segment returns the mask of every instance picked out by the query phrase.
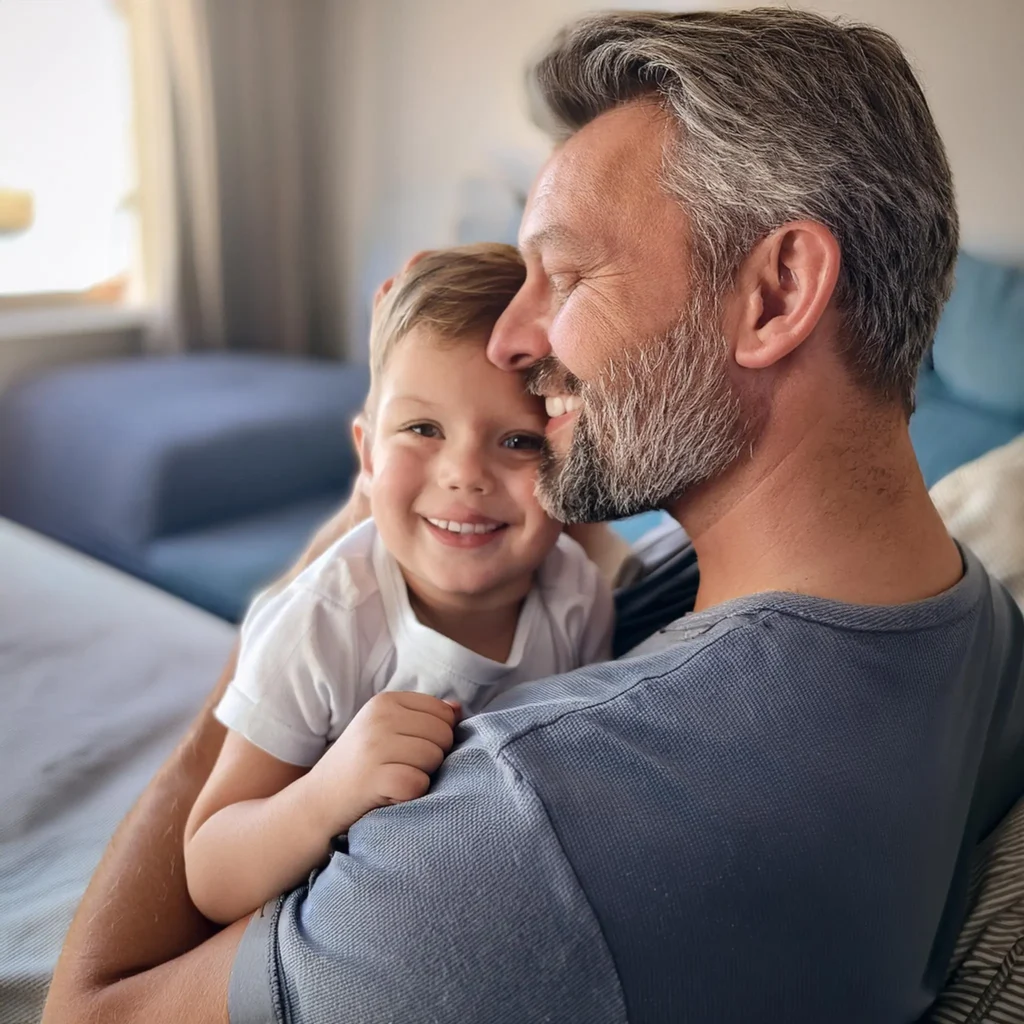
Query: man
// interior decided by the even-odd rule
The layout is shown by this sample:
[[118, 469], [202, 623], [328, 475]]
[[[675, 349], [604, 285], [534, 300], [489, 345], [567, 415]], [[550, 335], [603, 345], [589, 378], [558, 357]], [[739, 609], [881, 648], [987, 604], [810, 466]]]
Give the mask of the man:
[[467, 724], [427, 798], [367, 815], [312, 883], [216, 935], [189, 906], [180, 869], [181, 827], [219, 747], [221, 732], [206, 713], [122, 826], [85, 896], [54, 979], [46, 1021], [226, 1021], [357, 1021], [906, 1022], [920, 1017], [938, 990], [964, 910], [965, 868], [972, 851], [1024, 790], [1021, 616], [1004, 591], [948, 537], [920, 478], [906, 431], [916, 371], [950, 287], [958, 234], [949, 169], [925, 100], [895, 42], [881, 33], [782, 9], [733, 14], [599, 15], [574, 24], [536, 68], [539, 95], [561, 141], [533, 188], [521, 230], [528, 280], [494, 331], [489, 354], [502, 367], [528, 370], [553, 414], [540, 490], [550, 510], [568, 520], [596, 520], [664, 506], [688, 529], [702, 565], [695, 613], [666, 627], [625, 660], [522, 687]]

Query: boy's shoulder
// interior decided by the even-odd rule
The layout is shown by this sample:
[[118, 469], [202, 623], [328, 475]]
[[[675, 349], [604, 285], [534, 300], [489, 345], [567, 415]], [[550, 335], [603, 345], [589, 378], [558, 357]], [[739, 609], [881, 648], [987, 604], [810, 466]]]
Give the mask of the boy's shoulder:
[[338, 540], [300, 574], [288, 587], [291, 591], [347, 611], [354, 611], [381, 592], [374, 556], [377, 532], [372, 520], [367, 520]]

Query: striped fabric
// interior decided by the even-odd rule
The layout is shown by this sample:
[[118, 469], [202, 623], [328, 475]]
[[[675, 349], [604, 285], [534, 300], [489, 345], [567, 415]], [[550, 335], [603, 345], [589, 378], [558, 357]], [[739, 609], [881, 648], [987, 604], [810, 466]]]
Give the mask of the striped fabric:
[[[926, 1019], [931, 1024], [1019, 1024], [1024, 1021], [1024, 800], [1020, 802], [977, 854], [971, 892], [970, 914], [961, 934], [945, 988]], [[956, 470], [933, 487], [930, 494], [952, 535], [972, 549], [993, 576], [1001, 580], [1024, 607], [1024, 533], [1020, 530], [1024, 508], [1024, 434], [1012, 442]]]
[[1024, 1021], [1024, 803], [1023, 799], [979, 850], [971, 882], [970, 913], [960, 936], [946, 985], [926, 1019], [931, 1024], [1019, 1024]]

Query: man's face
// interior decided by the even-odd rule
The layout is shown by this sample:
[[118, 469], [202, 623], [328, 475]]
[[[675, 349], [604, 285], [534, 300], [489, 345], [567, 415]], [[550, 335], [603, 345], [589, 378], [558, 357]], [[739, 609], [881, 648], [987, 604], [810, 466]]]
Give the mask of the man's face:
[[722, 473], [747, 443], [741, 401], [730, 376], [728, 347], [721, 334], [721, 301], [691, 275], [687, 221], [680, 206], [661, 186], [662, 154], [671, 132], [666, 118], [653, 105], [636, 103], [607, 112], [570, 138], [551, 158], [535, 184], [524, 215], [520, 243], [528, 270], [526, 282], [497, 324], [489, 345], [489, 358], [504, 369], [530, 369], [531, 386], [546, 397], [549, 416], [546, 456], [538, 477], [538, 496], [549, 513], [563, 521], [600, 521], [670, 504], [698, 483]]

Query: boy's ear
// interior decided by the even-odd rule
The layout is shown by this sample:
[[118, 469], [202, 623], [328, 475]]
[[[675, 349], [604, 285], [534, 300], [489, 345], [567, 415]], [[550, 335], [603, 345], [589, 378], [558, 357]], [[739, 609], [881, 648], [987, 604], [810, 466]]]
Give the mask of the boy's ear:
[[360, 475], [365, 482], [371, 480], [373, 475], [371, 454], [372, 446], [369, 427], [366, 419], [365, 412], [361, 412], [354, 418], [352, 426], [353, 441], [360, 463]]

